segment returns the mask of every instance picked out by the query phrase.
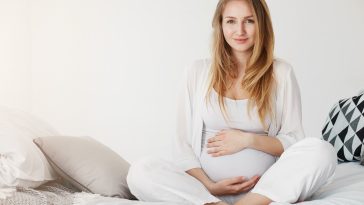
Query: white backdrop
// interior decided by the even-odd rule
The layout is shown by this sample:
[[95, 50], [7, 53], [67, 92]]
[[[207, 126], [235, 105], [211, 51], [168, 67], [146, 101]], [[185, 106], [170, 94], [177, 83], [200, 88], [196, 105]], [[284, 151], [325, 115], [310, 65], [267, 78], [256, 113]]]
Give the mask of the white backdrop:
[[[167, 154], [170, 140], [175, 133], [176, 93], [183, 68], [195, 59], [209, 57], [209, 51], [211, 31], [211, 20], [217, 0], [74, 0], [0, 0], [0, 92], [1, 100], [0, 104], [31, 112], [47, 121], [65, 135], [85, 135], [92, 136], [110, 147], [131, 162], [149, 154]], [[364, 73], [363, 39], [364, 33], [364, 0], [267, 0], [271, 10], [276, 36], [276, 56], [285, 59], [293, 65], [300, 85], [302, 97], [304, 128], [308, 136], [319, 137], [327, 113], [337, 99], [353, 95], [364, 88], [362, 77]]]

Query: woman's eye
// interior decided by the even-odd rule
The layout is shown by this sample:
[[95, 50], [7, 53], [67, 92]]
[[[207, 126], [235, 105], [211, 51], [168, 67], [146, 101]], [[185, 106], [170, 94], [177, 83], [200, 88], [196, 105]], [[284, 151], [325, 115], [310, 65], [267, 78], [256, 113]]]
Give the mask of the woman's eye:
[[245, 23], [252, 24], [254, 23], [254, 20], [252, 19], [247, 19], [246, 18]]
[[228, 20], [227, 23], [230, 24], [234, 23], [234, 20]]

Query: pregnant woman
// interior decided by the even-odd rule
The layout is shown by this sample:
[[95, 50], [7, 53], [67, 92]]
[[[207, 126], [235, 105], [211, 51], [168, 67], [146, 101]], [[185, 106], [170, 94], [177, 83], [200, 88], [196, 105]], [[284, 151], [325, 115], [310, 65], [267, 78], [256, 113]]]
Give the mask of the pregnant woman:
[[329, 183], [334, 174], [337, 161], [334, 149], [329, 143], [316, 138], [305, 138], [302, 127], [300, 91], [292, 67], [282, 60], [273, 58], [274, 36], [269, 11], [264, 0], [219, 0], [213, 20], [213, 37], [212, 58], [194, 62], [186, 71], [180, 96], [177, 125], [177, 133], [174, 143], [172, 160], [164, 160], [157, 158], [147, 158], [132, 164], [127, 179], [130, 190], [141, 201], [162, 201], [174, 204], [196, 204], [200, 205], [211, 204], [263, 205], [273, 202], [284, 202], [293, 203], [309, 199], [312, 194], [325, 184]]

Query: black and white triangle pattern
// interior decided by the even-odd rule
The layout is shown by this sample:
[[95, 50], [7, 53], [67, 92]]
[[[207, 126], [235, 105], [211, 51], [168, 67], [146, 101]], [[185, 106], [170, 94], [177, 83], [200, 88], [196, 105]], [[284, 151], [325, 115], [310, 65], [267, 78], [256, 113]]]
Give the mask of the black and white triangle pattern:
[[359, 161], [361, 158], [361, 154], [364, 149], [364, 90], [357, 95], [351, 98], [343, 99], [336, 103], [331, 110], [327, 119], [324, 127], [322, 131], [322, 138], [327, 141], [331, 143], [335, 148], [337, 152], [338, 161], [341, 162]]

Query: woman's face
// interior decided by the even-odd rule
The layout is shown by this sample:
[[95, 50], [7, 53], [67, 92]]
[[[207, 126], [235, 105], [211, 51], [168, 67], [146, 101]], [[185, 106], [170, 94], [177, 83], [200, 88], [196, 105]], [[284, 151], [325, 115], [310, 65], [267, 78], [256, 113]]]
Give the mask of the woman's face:
[[222, 26], [224, 37], [226, 41], [230, 46], [234, 53], [244, 53], [251, 52], [251, 48], [253, 47], [254, 43], [255, 35], [256, 31], [255, 26], [255, 20], [253, 16], [253, 12], [251, 7], [246, 0], [232, 0], [227, 3], [223, 11], [222, 18]]

